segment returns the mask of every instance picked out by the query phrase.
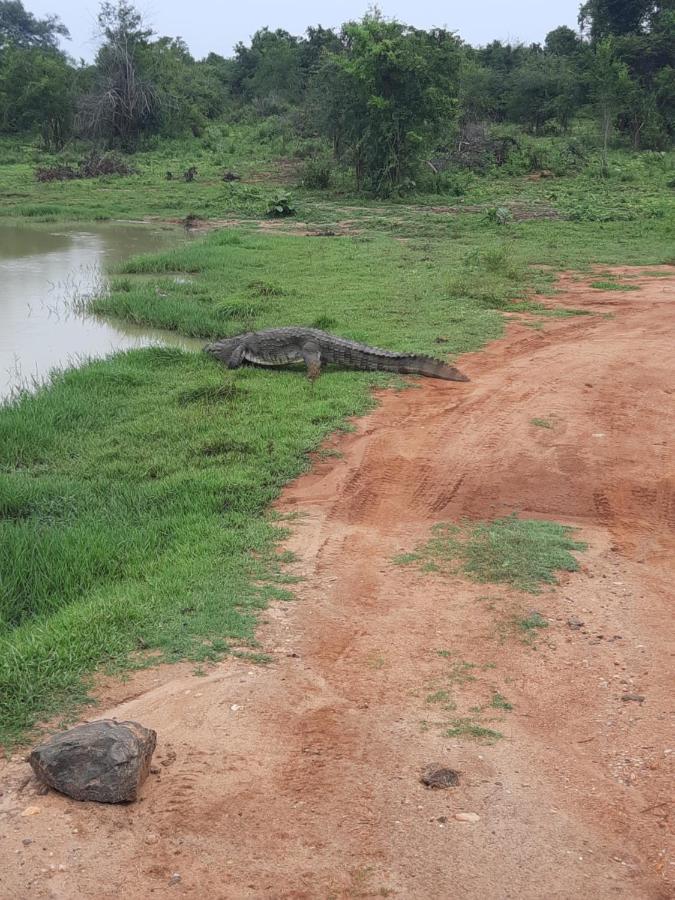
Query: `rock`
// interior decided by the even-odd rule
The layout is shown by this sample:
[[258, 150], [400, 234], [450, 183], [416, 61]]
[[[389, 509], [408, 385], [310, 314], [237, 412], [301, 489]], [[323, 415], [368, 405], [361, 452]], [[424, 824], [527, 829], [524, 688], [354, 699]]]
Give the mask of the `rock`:
[[53, 788], [75, 799], [111, 803], [137, 800], [139, 788], [147, 776], [156, 743], [156, 732], [131, 721], [100, 720], [75, 727], [52, 737], [31, 752], [29, 762], [38, 778]]
[[181, 880], [181, 875], [178, 873], [174, 873], [169, 880], [168, 885], [171, 886], [180, 883], [182, 879]]
[[571, 616], [573, 617], [568, 618], [567, 623], [570, 628], [575, 629], [580, 629], [586, 623], [582, 620], [577, 617]]
[[41, 812], [41, 808], [37, 806], [29, 806], [24, 809], [20, 815], [23, 817], [28, 817], [36, 815]]
[[453, 787], [459, 784], [459, 772], [449, 768], [439, 766], [435, 764], [428, 767], [420, 777], [420, 781], [428, 787], [433, 788], [444, 788]]
[[470, 812], [464, 812], [460, 813], [456, 813], [454, 817], [457, 821], [471, 823], [476, 823], [480, 820], [480, 816], [478, 814]]
[[624, 693], [621, 698], [623, 702], [636, 702], [643, 703], [645, 699], [645, 696], [634, 693]]

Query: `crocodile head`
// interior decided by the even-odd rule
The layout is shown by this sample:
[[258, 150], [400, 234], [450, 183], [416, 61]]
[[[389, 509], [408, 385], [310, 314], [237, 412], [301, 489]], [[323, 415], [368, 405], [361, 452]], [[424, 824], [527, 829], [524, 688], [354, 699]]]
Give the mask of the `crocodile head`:
[[204, 352], [208, 353], [214, 356], [220, 361], [227, 365], [229, 364], [230, 358], [235, 349], [241, 344], [241, 336], [236, 337], [223, 339], [210, 343], [204, 347]]

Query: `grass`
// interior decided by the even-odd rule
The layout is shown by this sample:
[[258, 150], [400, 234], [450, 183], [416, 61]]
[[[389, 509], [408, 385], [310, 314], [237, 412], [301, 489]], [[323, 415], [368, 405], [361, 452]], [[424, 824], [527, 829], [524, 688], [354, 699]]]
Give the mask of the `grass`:
[[503, 695], [498, 692], [494, 692], [490, 702], [490, 706], [495, 709], [506, 711], [510, 711], [513, 710], [513, 706]]
[[417, 564], [423, 571], [460, 572], [479, 582], [505, 583], [517, 589], [537, 594], [543, 584], [555, 584], [557, 571], [578, 571], [578, 563], [572, 552], [585, 550], [586, 544], [572, 539], [573, 529], [554, 522], [520, 519], [513, 515], [490, 522], [466, 523], [462, 526], [442, 523], [434, 527], [431, 540], [414, 552], [400, 556], [395, 561], [401, 564]]
[[554, 427], [553, 423], [549, 419], [539, 418], [534, 418], [530, 421], [532, 425], [543, 428], [550, 429]]
[[473, 718], [467, 717], [460, 717], [453, 720], [445, 733], [446, 736], [452, 738], [467, 738], [479, 741], [484, 743], [491, 744], [502, 738], [503, 734], [496, 730], [481, 724]]
[[293, 373], [227, 372], [205, 356], [166, 349], [135, 351], [58, 375], [50, 387], [0, 410], [0, 738], [8, 743], [37, 719], [83, 697], [82, 676], [100, 664], [143, 664], [145, 650], [159, 650], [165, 658], [216, 658], [232, 643], [252, 639], [256, 612], [272, 597], [288, 597], [275, 546], [283, 530], [265, 517], [265, 509], [286, 481], [307, 467], [307, 454], [349, 415], [361, 413], [370, 405], [368, 380], [349, 373], [339, 379], [324, 377], [313, 387]]
[[622, 283], [612, 280], [604, 280], [600, 281], [594, 281], [589, 284], [593, 289], [605, 291], [633, 291], [640, 290], [639, 286]]
[[[209, 358], [174, 350], [148, 349], [118, 356], [55, 376], [51, 385], [0, 411], [0, 743], [18, 739], [39, 720], [85, 701], [89, 677], [100, 666], [118, 670], [159, 658], [208, 660], [245, 645], [255, 654], [255, 614], [272, 598], [288, 599], [291, 583], [275, 548], [284, 528], [266, 510], [286, 482], [306, 468], [325, 435], [372, 406], [371, 387], [395, 381], [362, 373], [326, 373], [312, 388], [299, 372], [226, 371]], [[588, 172], [534, 183], [511, 173], [465, 174], [444, 193], [382, 202], [335, 191], [323, 194], [292, 186], [298, 219], [323, 235], [348, 230], [348, 236], [315, 237], [255, 231], [270, 199], [306, 149], [264, 124], [209, 127], [203, 138], [158, 143], [133, 157], [138, 175], [38, 185], [32, 169], [54, 160], [23, 139], [0, 140], [0, 218], [38, 222], [153, 218], [179, 220], [189, 215], [244, 223], [237, 230], [217, 231], [175, 250], [128, 260], [114, 272], [110, 288], [91, 307], [98, 313], [207, 338], [270, 325], [307, 324], [387, 347], [453, 357], [501, 335], [505, 310], [558, 315], [578, 314], [540, 296], [552, 294], [556, 269], [632, 263], [659, 265], [671, 259], [675, 231], [666, 189], [673, 155], [617, 155], [608, 179]], [[533, 590], [576, 566], [572, 552], [581, 548], [561, 525], [508, 519], [437, 531], [428, 547], [409, 559], [443, 569], [457, 565], [471, 577]], [[484, 210], [512, 203], [554, 207], [564, 218], [493, 222]], [[166, 170], [181, 172], [192, 164], [200, 171], [194, 184], [165, 180]], [[464, 668], [450, 671], [449, 690], [472, 675]], [[224, 168], [239, 172], [243, 181], [226, 184], [219, 177]], [[58, 158], [64, 163], [83, 154], [74, 147]]]

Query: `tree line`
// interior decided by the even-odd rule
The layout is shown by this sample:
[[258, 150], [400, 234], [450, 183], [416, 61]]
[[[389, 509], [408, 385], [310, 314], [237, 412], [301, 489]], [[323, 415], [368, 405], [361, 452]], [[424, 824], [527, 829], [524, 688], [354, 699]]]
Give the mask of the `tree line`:
[[353, 169], [359, 187], [384, 194], [412, 179], [421, 158], [471, 126], [511, 123], [534, 135], [564, 134], [579, 115], [594, 116], [604, 152], [615, 135], [636, 149], [662, 149], [671, 146], [675, 125], [675, 0], [589, 0], [580, 7], [578, 32], [564, 25], [549, 32], [543, 44], [511, 44], [495, 41], [483, 47], [470, 47], [455, 34], [443, 29], [422, 30], [385, 18], [376, 10], [335, 30], [317, 26], [296, 37], [283, 30], [259, 29], [248, 44], [238, 43], [229, 59], [212, 52], [205, 59], [195, 60], [182, 39], [156, 36], [128, 0], [103, 0], [98, 17], [100, 45], [93, 64], [77, 63], [58, 47], [69, 31], [56, 15], [38, 19], [19, 0], [0, 0], [0, 133], [39, 132], [46, 148], [57, 151], [75, 137], [94, 141], [103, 146], [132, 152], [150, 135], [200, 134], [210, 121], [239, 116], [285, 116], [299, 133], [318, 135], [328, 142], [336, 159]]

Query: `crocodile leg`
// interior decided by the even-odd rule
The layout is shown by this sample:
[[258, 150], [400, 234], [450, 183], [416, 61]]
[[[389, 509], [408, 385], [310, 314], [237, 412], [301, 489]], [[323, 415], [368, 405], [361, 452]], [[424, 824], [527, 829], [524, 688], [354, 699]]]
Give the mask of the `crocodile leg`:
[[309, 380], [313, 382], [318, 378], [321, 372], [321, 357], [320, 348], [317, 342], [311, 341], [306, 341], [302, 347], [302, 353], [303, 359], [307, 367], [307, 372]]
[[228, 369], [234, 369], [239, 368], [243, 364], [245, 357], [245, 350], [246, 350], [244, 342], [242, 341], [231, 354], [228, 361]]

